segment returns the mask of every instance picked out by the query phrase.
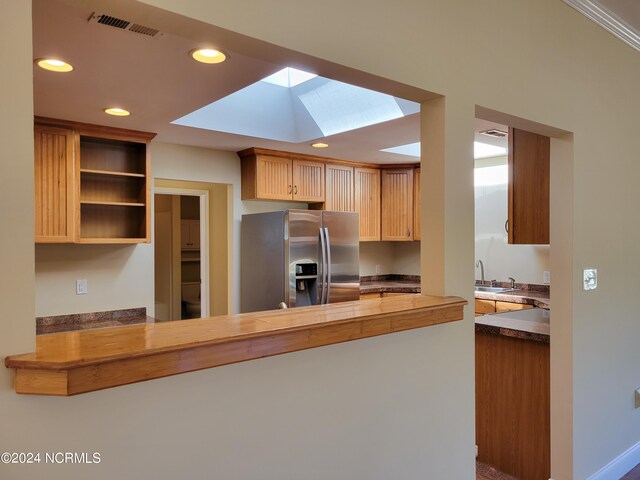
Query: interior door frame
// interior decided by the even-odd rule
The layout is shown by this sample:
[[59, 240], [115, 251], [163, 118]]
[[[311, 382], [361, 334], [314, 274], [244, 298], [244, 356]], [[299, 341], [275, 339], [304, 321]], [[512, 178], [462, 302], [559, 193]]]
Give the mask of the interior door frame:
[[200, 214], [200, 274], [201, 282], [200, 286], [201, 306], [201, 318], [206, 318], [210, 316], [210, 274], [209, 247], [210, 243], [209, 234], [209, 191], [205, 190], [167, 187], [154, 187], [154, 199], [157, 194], [180, 196], [195, 196], [199, 197]]

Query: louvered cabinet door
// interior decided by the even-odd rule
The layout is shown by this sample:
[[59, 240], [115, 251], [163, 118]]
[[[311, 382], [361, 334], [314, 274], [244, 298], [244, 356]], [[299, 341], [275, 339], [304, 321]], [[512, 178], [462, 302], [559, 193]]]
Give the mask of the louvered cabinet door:
[[259, 199], [276, 200], [292, 200], [292, 171], [291, 160], [285, 158], [260, 155], [257, 158], [256, 187], [256, 196]]
[[35, 125], [34, 130], [35, 215], [35, 243], [68, 243], [73, 241], [74, 227], [74, 205], [73, 201], [74, 183], [74, 134], [72, 130], [47, 126]]
[[313, 203], [314, 202], [325, 202], [325, 197], [324, 187], [325, 183], [324, 172], [325, 163], [299, 160], [292, 160], [293, 172], [293, 200]]
[[327, 164], [325, 173], [326, 177], [325, 190], [325, 210], [342, 211], [354, 211], [354, 171], [353, 167], [338, 165]]
[[382, 170], [381, 179], [382, 201], [382, 207], [381, 238], [384, 241], [408, 241], [413, 240], [413, 168], [404, 168], [402, 169], [396, 169]]
[[420, 168], [416, 168], [414, 171], [414, 190], [413, 194], [414, 198], [414, 202], [413, 206], [414, 210], [414, 222], [413, 236], [414, 240], [421, 240], [420, 219], [421, 186], [420, 172]]
[[380, 241], [380, 209], [381, 205], [380, 190], [380, 171], [376, 169], [366, 168], [354, 168], [354, 210], [359, 213], [360, 229], [360, 241]]

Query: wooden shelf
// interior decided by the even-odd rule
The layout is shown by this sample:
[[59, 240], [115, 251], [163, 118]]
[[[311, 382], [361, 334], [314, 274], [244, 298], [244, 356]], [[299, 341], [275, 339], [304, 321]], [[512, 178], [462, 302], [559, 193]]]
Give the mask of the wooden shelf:
[[80, 172], [83, 174], [105, 175], [112, 176], [126, 177], [145, 178], [145, 174], [113, 171], [104, 170], [86, 169], [80, 169]]
[[181, 262], [199, 262], [202, 260], [199, 258], [183, 258], [182, 257]]
[[54, 119], [35, 117], [34, 155], [35, 159], [36, 242], [47, 243], [150, 243], [151, 203], [149, 142], [156, 134]]
[[221, 316], [209, 318], [90, 330], [38, 336], [34, 353], [5, 357], [5, 367], [15, 369], [14, 385], [17, 393], [68, 396], [192, 371], [402, 331], [462, 320], [465, 300], [458, 297], [443, 297], [409, 294], [404, 296], [290, 309]]
[[113, 206], [117, 206], [140, 207], [145, 207], [146, 205], [145, 203], [131, 202], [119, 202], [97, 201], [80, 201], [81, 205], [92, 205]]

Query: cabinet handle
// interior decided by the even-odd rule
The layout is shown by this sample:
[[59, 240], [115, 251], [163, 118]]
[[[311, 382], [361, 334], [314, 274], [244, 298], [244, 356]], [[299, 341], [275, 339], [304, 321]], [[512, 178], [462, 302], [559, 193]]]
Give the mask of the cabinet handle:
[[295, 185], [294, 189], [295, 187], [294, 194], [297, 195], [298, 193], [298, 189], [297, 185]]
[[411, 235], [411, 230], [409, 227], [407, 230], [407, 237], [410, 237]]
[[292, 185], [289, 185], [289, 192], [287, 193], [291, 194], [292, 192]]
[[504, 227], [507, 234], [509, 233], [508, 225], [509, 221], [508, 218], [505, 222], [505, 223]]

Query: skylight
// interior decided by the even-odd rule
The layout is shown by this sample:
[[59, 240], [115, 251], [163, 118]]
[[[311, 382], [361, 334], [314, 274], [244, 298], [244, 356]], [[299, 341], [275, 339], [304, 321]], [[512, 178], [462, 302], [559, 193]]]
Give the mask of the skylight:
[[476, 141], [474, 144], [474, 159], [503, 155], [507, 155], [507, 149], [503, 147], [496, 146]]
[[291, 67], [287, 67], [261, 80], [282, 87], [291, 88], [312, 79], [318, 75], [299, 70]]
[[[474, 142], [474, 159], [484, 158], [498, 156], [507, 154], [507, 148], [496, 146], [480, 142]], [[380, 150], [384, 152], [410, 156], [418, 158], [420, 157], [420, 142], [409, 144]]]
[[420, 104], [288, 67], [227, 96], [173, 121], [173, 124], [264, 139], [300, 143], [318, 139], [414, 114], [420, 112]]
[[413, 143], [380, 150], [386, 152], [409, 156], [420, 158], [420, 142]]

